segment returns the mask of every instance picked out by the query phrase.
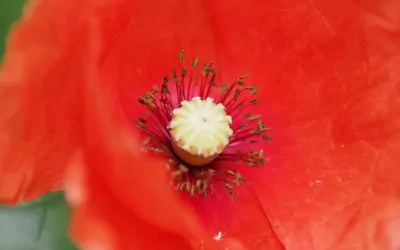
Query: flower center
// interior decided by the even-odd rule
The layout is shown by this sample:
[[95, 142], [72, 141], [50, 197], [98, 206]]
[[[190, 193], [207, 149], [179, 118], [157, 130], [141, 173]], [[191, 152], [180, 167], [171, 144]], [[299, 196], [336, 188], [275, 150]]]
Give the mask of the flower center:
[[172, 138], [171, 143], [173, 149], [176, 155], [185, 162], [193, 166], [202, 166], [207, 164], [214, 160], [225, 148], [229, 143], [229, 139], [233, 132], [230, 126], [232, 119], [225, 111], [225, 107], [220, 103], [218, 104], [214, 103], [212, 98], [208, 98], [203, 100], [199, 97], [195, 97], [188, 101], [182, 101], [180, 107], [173, 110], [172, 115], [172, 119], [168, 127]]
[[256, 97], [259, 91], [257, 87], [247, 85], [246, 80], [249, 75], [242, 75], [229, 84], [221, 84], [216, 82], [217, 76], [212, 62], [200, 68], [197, 56], [189, 66], [184, 61], [183, 51], [178, 58], [181, 65], [180, 69], [173, 69], [171, 76], [164, 77], [162, 83], [138, 98], [139, 103], [146, 107], [142, 116], [134, 120], [144, 137], [143, 150], [148, 153], [153, 152], [164, 158], [168, 169], [171, 174], [171, 183], [177, 190], [189, 193], [191, 197], [197, 194], [205, 197], [219, 190], [220, 184], [228, 191], [232, 198], [236, 200], [235, 188], [239, 187], [245, 180], [244, 175], [247, 167], [260, 167], [266, 162], [262, 141], [268, 142], [272, 140], [268, 133], [268, 129], [261, 119], [261, 115], [252, 113], [251, 109], [261, 101]]

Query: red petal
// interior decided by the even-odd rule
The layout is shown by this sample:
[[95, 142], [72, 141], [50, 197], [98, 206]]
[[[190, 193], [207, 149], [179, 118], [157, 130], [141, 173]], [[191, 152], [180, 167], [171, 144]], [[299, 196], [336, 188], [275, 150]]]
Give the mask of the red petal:
[[269, 220], [268, 216], [263, 209], [258, 197], [254, 194], [253, 186], [247, 183], [243, 183], [240, 187], [236, 188], [235, 193], [238, 199], [234, 201], [227, 191], [223, 184], [219, 185], [215, 182], [214, 189], [214, 193], [210, 195], [206, 198], [202, 197], [189, 197], [188, 201], [196, 210], [202, 221], [206, 227], [209, 236], [219, 241], [223, 242], [230, 238], [240, 239], [241, 243], [250, 249], [258, 250], [284, 250], [283, 246], [277, 238]]
[[[97, 246], [102, 249], [191, 249], [190, 243], [182, 237], [150, 224], [137, 215], [135, 211], [130, 209], [119, 197], [115, 196], [112, 190], [108, 189], [103, 176], [98, 175], [95, 171], [91, 171], [90, 167], [85, 166], [86, 163], [81, 155], [77, 155], [71, 161], [69, 176], [68, 189], [69, 199], [75, 208], [72, 230], [75, 238], [83, 249], [93, 249]], [[165, 209], [162, 202], [158, 204], [154, 203], [153, 208]], [[151, 210], [148, 210], [149, 216], [153, 215]], [[79, 199], [76, 192], [80, 192]], [[136, 202], [140, 202], [139, 198]]]
[[[311, 235], [310, 242], [315, 249], [343, 249], [366, 250], [375, 250], [379, 249], [386, 250], [396, 250], [400, 248], [400, 242], [398, 237], [398, 233], [400, 229], [400, 201], [391, 197], [381, 196], [368, 199], [362, 199], [344, 209], [330, 218], [323, 225], [312, 225], [313, 234]], [[294, 243], [293, 250], [297, 247]]]
[[196, 55], [200, 56], [201, 64], [214, 59], [214, 42], [206, 11], [201, 1], [197, 0], [192, 1], [188, 4], [181, 0], [163, 0], [161, 1], [133, 1], [129, 8], [134, 10], [133, 17], [128, 27], [120, 35], [118, 40], [112, 48], [103, 66], [104, 78], [112, 85], [117, 87], [123, 109], [128, 116], [135, 117], [142, 114], [141, 106], [138, 110], [137, 98], [155, 86], [159, 86], [165, 76], [171, 75], [173, 67], [177, 65], [178, 53], [182, 50], [186, 51], [186, 60], [192, 61]]
[[[96, 14], [104, 25], [101, 26], [108, 34], [103, 43], [111, 45], [116, 41], [120, 32], [125, 27], [132, 15], [126, 7], [128, 1], [124, 2], [117, 0], [109, 4], [100, 5], [97, 1], [71, 1], [67, 3], [60, 1], [36, 1], [31, 3], [23, 18], [14, 29], [9, 40], [1, 75], [0, 104], [2, 108], [0, 116], [0, 201], [11, 204], [32, 199], [46, 192], [62, 188], [62, 180], [67, 160], [81, 142], [82, 137], [81, 122], [81, 89], [83, 85], [86, 45], [87, 31], [85, 26], [88, 20], [88, 16]], [[118, 19], [113, 18], [118, 10]]]
[[[377, 46], [376, 38], [382, 36], [365, 29], [364, 13], [348, 3], [325, 1], [301, 1], [288, 0], [284, 1], [245, 1], [234, 3], [227, 1], [211, 2], [206, 6], [210, 9], [219, 55], [218, 64], [230, 65], [230, 72], [223, 71], [225, 79], [244, 70], [252, 73], [254, 82], [263, 84], [263, 97], [259, 112], [263, 114], [267, 124], [272, 127], [273, 142], [266, 150], [271, 159], [263, 175], [259, 172], [252, 180], [265, 183], [257, 186], [261, 201], [279, 237], [288, 249], [325, 249], [313, 246], [312, 238], [319, 233], [316, 224], [323, 222], [347, 205], [356, 201], [378, 172], [374, 172], [382, 154], [390, 152], [381, 146], [398, 137], [400, 129], [398, 120], [400, 107], [399, 98], [399, 76], [394, 69], [399, 65], [398, 56], [399, 52], [398, 43], [392, 44], [396, 36], [393, 30], [398, 30], [396, 11], [390, 11], [391, 31], [385, 25], [386, 39], [378, 39], [381, 46]], [[398, 170], [392, 167], [400, 161], [398, 156], [393, 155], [382, 159], [391, 163], [379, 170], [380, 184], [374, 187], [385, 193], [390, 193], [399, 198], [399, 182], [391, 180]], [[398, 9], [398, 5], [393, 2], [391, 7], [385, 9]], [[377, 71], [377, 63], [384, 69]], [[385, 179], [387, 187], [382, 186]], [[344, 243], [345, 248], [352, 248]], [[358, 240], [367, 243], [366, 239]], [[393, 149], [398, 149], [391, 143]]]
[[82, 136], [81, 123], [81, 89], [84, 76], [82, 69], [86, 61], [84, 56], [87, 43], [86, 28], [86, 17], [90, 6], [89, 1], [34, 1], [26, 11], [23, 20], [18, 23], [14, 29], [9, 40], [2, 69], [0, 96], [0, 104], [1, 108], [0, 123], [0, 201], [12, 204], [32, 199], [46, 192], [61, 188], [61, 182], [66, 166], [66, 162], [81, 141]]

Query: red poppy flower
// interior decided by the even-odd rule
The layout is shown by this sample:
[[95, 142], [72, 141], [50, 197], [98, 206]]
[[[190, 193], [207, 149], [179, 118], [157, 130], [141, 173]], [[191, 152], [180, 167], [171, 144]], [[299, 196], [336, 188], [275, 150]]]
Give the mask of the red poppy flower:
[[[400, 185], [397, 154], [400, 146], [400, 78], [396, 68], [400, 65], [399, 50], [400, 15], [396, 1], [360, 1], [356, 2], [319, 0], [309, 1], [193, 1], [189, 3], [178, 1], [53, 1], [38, 1], [14, 31], [2, 71], [3, 75], [2, 107], [8, 107], [1, 118], [2, 176], [1, 199], [13, 202], [32, 198], [48, 190], [59, 187], [60, 179], [69, 160], [67, 189], [71, 203], [75, 209], [72, 230], [76, 240], [85, 248], [117, 249], [395, 249], [400, 245], [395, 235], [400, 226]], [[199, 144], [186, 146], [174, 131], [174, 125], [202, 126], [198, 123], [183, 122], [176, 117], [183, 114], [185, 119], [198, 119], [207, 103], [196, 104], [196, 95], [202, 100], [212, 97], [214, 102], [207, 106], [216, 112], [218, 103], [224, 104], [224, 112], [204, 119], [210, 122], [231, 117], [231, 135], [225, 127], [208, 140], [220, 139], [221, 145], [213, 143], [199, 145], [213, 147], [210, 154], [201, 155], [202, 166], [197, 166]], [[185, 99], [189, 110], [198, 112], [199, 117], [179, 108]], [[228, 143], [219, 137], [226, 132], [230, 135]], [[183, 48], [187, 53], [183, 59], [177, 55]], [[264, 160], [261, 149], [270, 160], [260, 167]], [[234, 83], [225, 90], [220, 83]], [[239, 78], [244, 73], [252, 73], [250, 78]], [[274, 139], [265, 144], [261, 136]]]

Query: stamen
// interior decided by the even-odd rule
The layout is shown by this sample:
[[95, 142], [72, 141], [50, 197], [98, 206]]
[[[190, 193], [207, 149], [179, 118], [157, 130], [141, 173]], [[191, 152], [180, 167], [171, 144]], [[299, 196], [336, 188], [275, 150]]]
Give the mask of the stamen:
[[[171, 182], [177, 190], [188, 193], [191, 197], [198, 193], [205, 197], [214, 192], [214, 182], [221, 182], [232, 198], [236, 200], [235, 188], [246, 180], [240, 173], [243, 167], [258, 167], [264, 165], [267, 160], [262, 149], [257, 150], [257, 144], [263, 140], [269, 142], [272, 138], [267, 134], [269, 130], [261, 119], [261, 115], [246, 111], [261, 102], [255, 96], [260, 90], [256, 87], [247, 85], [248, 74], [241, 76], [231, 84], [216, 84], [216, 71], [213, 67], [213, 63], [206, 64], [202, 67], [198, 67], [200, 64], [197, 56], [188, 67], [184, 67], [184, 51], [177, 56], [182, 68], [173, 70], [170, 77], [164, 77], [161, 84], [137, 99], [139, 103], [145, 106], [147, 110], [142, 117], [134, 120], [137, 126], [145, 137], [143, 143], [143, 150], [154, 152], [163, 156], [167, 162], [167, 168], [171, 173]], [[210, 98], [211, 92], [214, 99]]]

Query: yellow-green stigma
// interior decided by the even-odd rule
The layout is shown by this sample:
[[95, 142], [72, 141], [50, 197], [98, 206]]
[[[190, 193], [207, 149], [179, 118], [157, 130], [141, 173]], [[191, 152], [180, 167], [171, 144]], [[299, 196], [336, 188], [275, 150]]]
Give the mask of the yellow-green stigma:
[[169, 125], [169, 130], [172, 138], [171, 142], [174, 152], [184, 161], [193, 166], [202, 166], [209, 163], [220, 154], [229, 143], [229, 139], [233, 132], [230, 126], [232, 119], [225, 111], [225, 107], [220, 103], [218, 104], [214, 103], [212, 98], [208, 98], [203, 100], [199, 97], [195, 97], [188, 101], [182, 101], [180, 107], [173, 110], [172, 115], [172, 119]]

